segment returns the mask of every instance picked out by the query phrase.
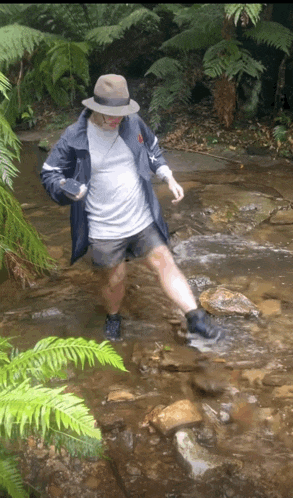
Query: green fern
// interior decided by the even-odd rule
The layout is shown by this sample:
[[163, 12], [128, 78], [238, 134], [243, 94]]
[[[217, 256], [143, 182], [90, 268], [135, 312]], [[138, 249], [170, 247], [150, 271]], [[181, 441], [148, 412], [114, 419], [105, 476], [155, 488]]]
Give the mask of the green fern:
[[235, 27], [238, 22], [240, 17], [245, 13], [255, 26], [260, 18], [260, 14], [263, 7], [263, 4], [225, 4], [225, 12], [228, 19], [234, 18]]
[[287, 134], [288, 132], [286, 126], [282, 125], [276, 125], [278, 126], [274, 127], [273, 132], [274, 139], [279, 142], [283, 142], [286, 141]]
[[207, 31], [205, 32], [199, 27], [188, 29], [164, 42], [160, 48], [165, 51], [170, 49], [174, 50], [185, 51], [200, 50], [220, 41], [222, 39], [221, 34], [221, 27], [217, 26], [214, 30]]
[[16, 256], [23, 265], [34, 272], [41, 273], [45, 270], [54, 266], [54, 260], [48, 256], [48, 252], [35, 228], [24, 218], [22, 209], [19, 203], [3, 184], [0, 184], [0, 267], [2, 266], [4, 254], [7, 253]]
[[24, 489], [22, 477], [17, 467], [15, 460], [2, 452], [0, 454], [0, 488], [6, 490], [12, 498], [28, 498], [28, 494]]
[[17, 381], [32, 377], [43, 380], [50, 378], [58, 372], [71, 361], [77, 367], [79, 363], [83, 369], [86, 362], [93, 367], [97, 361], [103, 366], [110, 365], [123, 371], [126, 371], [121, 358], [107, 341], [98, 344], [94, 341], [81, 338], [73, 338], [63, 339], [55, 337], [49, 337], [38, 342], [33, 349], [27, 351], [19, 354], [8, 365], [4, 365], [0, 371], [0, 386], [9, 384], [17, 377]]
[[280, 24], [276, 22], [266, 21], [261, 21], [254, 27], [244, 32], [245, 36], [254, 39], [258, 43], [264, 43], [269, 46], [272, 46], [283, 51], [289, 55], [293, 39], [293, 34], [291, 30]]
[[152, 73], [153, 74], [158, 78], [165, 78], [169, 75], [174, 75], [174, 73], [178, 73], [178, 71], [182, 71], [183, 67], [181, 63], [177, 60], [173, 58], [168, 57], [164, 57], [160, 59], [159, 59], [152, 64], [152, 65], [145, 74], [145, 76]]
[[31, 54], [34, 50], [45, 38], [46, 34], [38, 30], [17, 24], [6, 26], [0, 28], [0, 44], [1, 48], [0, 55], [0, 64], [6, 63], [6, 66], [23, 58], [25, 52]]
[[240, 42], [236, 40], [222, 40], [222, 41], [208, 49], [205, 54], [203, 59], [204, 71], [206, 75], [213, 78], [220, 77], [224, 72], [230, 80], [236, 76], [239, 82], [244, 72], [245, 73], [255, 78], [259, 78], [265, 67], [259, 62], [252, 58], [250, 54], [247, 50], [243, 49]]

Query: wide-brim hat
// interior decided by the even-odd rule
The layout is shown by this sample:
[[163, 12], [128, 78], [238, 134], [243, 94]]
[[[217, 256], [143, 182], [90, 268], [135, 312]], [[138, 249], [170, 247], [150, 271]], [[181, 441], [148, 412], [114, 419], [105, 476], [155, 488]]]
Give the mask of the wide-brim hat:
[[134, 100], [130, 99], [128, 88], [126, 80], [123, 76], [114, 74], [109, 74], [100, 76], [95, 85], [94, 90], [94, 96], [82, 101], [83, 105], [96, 112], [107, 115], [116, 116], [123, 116], [135, 113], [139, 111], [140, 107]]

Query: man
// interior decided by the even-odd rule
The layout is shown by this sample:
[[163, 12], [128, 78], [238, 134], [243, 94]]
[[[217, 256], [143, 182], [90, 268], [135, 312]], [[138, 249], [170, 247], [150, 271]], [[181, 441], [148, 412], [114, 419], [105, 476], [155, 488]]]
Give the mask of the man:
[[[94, 267], [101, 268], [105, 277], [105, 284], [101, 291], [106, 304], [107, 316], [104, 331], [105, 337], [112, 341], [120, 340], [121, 317], [118, 312], [125, 292], [126, 259], [139, 258], [156, 273], [164, 291], [185, 314], [192, 339], [200, 336], [208, 342], [216, 342], [223, 333], [212, 321], [204, 310], [198, 310], [192, 291], [185, 277], [176, 265], [168, 248], [169, 232], [163, 218], [160, 205], [151, 184], [151, 171], [167, 183], [175, 198], [172, 202], [177, 203], [184, 197], [183, 189], [175, 180], [160, 151], [157, 138], [138, 115], [139, 105], [130, 98], [126, 80], [121, 75], [109, 74], [98, 79], [94, 89], [94, 96], [82, 102], [85, 107], [77, 122], [67, 128], [43, 165], [41, 176], [42, 183], [53, 200], [61, 205], [71, 204], [72, 264], [90, 248]], [[76, 193], [70, 190], [68, 179], [76, 180]]]

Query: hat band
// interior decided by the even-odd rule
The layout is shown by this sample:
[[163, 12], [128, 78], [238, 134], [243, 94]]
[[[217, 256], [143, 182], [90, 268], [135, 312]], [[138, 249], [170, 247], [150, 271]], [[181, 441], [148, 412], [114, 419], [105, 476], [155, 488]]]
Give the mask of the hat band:
[[130, 97], [124, 98], [123, 97], [117, 98], [113, 98], [101, 97], [94, 95], [94, 101], [99, 104], [111, 107], [122, 106], [128, 105], [130, 102]]

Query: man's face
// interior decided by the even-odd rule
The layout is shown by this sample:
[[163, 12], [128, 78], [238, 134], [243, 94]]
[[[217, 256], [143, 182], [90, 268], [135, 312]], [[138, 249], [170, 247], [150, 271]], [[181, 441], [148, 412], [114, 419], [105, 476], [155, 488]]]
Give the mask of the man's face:
[[113, 130], [117, 128], [120, 124], [123, 118], [123, 116], [114, 116], [104, 115], [103, 113], [103, 129], [108, 130]]

